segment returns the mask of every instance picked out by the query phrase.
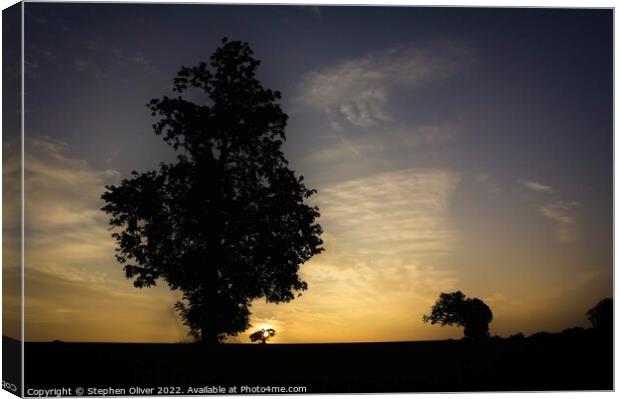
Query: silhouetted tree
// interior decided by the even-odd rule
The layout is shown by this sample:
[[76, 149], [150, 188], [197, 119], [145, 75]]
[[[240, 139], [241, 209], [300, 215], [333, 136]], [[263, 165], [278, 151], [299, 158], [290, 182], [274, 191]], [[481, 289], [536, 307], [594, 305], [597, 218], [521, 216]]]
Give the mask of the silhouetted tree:
[[492, 320], [493, 316], [489, 307], [480, 300], [476, 298], [467, 298], [461, 291], [450, 293], [441, 293], [436, 303], [432, 308], [430, 315], [423, 315], [423, 321], [433, 324], [439, 323], [443, 326], [448, 325], [455, 325], [464, 327], [464, 336], [470, 338], [487, 338], [489, 335], [489, 324]]
[[592, 308], [586, 313], [588, 319], [592, 324], [593, 328], [600, 331], [613, 331], [613, 302], [612, 298], [605, 298], [600, 301]]
[[274, 336], [275, 336], [276, 332], [274, 329], [270, 328], [268, 329], [261, 329], [256, 331], [249, 336], [249, 337], [252, 342], [261, 341], [262, 344], [264, 344]]
[[[318, 209], [304, 203], [316, 191], [307, 188], [289, 167], [281, 148], [284, 141], [287, 117], [279, 105], [280, 93], [263, 87], [255, 76], [259, 61], [255, 59], [248, 43], [223, 39], [222, 44], [211, 57], [209, 64], [203, 62], [194, 67], [182, 67], [173, 82], [173, 91], [179, 95], [151, 100], [149, 104], [153, 116], [160, 117], [152, 127], [178, 154], [174, 163], [162, 163], [157, 170], [142, 173], [134, 172], [118, 186], [108, 186], [102, 196], [106, 204], [102, 209], [111, 216], [110, 224], [115, 230], [117, 259], [124, 267], [125, 274], [138, 288], [154, 286], [158, 280], [165, 280], [172, 290], [182, 291], [182, 299], [175, 306], [194, 338], [213, 343], [246, 330], [249, 321], [251, 301], [262, 296], [270, 303], [288, 302], [308, 287], [298, 274], [299, 266], [322, 251], [321, 226], [315, 222], [319, 215]], [[191, 102], [189, 98], [204, 98], [203, 103]]]
[[507, 338], [509, 340], [515, 340], [513, 341], [519, 340], [523, 340], [526, 338], [524, 334], [522, 332], [518, 332], [520, 333], [514, 334], [512, 335]]

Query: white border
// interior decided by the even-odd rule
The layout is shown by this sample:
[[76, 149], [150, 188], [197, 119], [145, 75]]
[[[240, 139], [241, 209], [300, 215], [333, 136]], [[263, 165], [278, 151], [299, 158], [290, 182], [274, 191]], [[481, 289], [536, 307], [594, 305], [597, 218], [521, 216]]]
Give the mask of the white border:
[[[191, 0], [176, 1], [172, 0], [153, 0], [147, 1], [136, 0], [132, 1], [100, 1], [110, 3], [175, 3], [182, 4], [186, 3], [201, 4], [209, 3], [218, 4], [287, 4], [310, 5], [375, 5], [388, 6], [392, 5], [409, 6], [457, 6], [480, 7], [548, 7], [571, 8], [615, 8], [616, 1], [591, 0], [587, 1], [572, 0], [520, 1], [488, 0], [479, 0], [474, 3], [470, 1], [460, 0], [439, 1], [435, 0], [418, 1], [414, 0], [405, 1], [401, 0], [382, 1], [344, 0], [335, 1], [323, 0], [306, 1], [276, 0], [266, 1], [246, 0], [242, 1], [228, 0], [195, 1]], [[434, 398], [438, 396], [447, 397], [482, 395], [486, 398], [530, 398], [542, 396], [553, 397], [585, 398], [615, 395], [613, 393], [593, 392], [556, 392], [538, 393], [505, 393], [419, 394], [415, 394], [416, 398], [425, 399]], [[615, 227], [620, 219], [615, 210], [620, 203], [615, 191], [618, 181], [619, 166], [616, 162], [615, 155], [620, 149], [620, 145], [615, 139], [617, 105], [615, 101], [615, 95], [618, 90], [618, 84], [615, 78], [617, 69], [615, 46], [618, 36], [615, 26], [616, 17], [614, 12], [614, 298], [617, 279], [615, 271], [615, 255], [618, 245], [615, 239]], [[23, 360], [24, 318], [24, 275], [23, 271], [24, 261], [24, 218], [25, 214], [24, 193], [24, 129], [25, 125], [24, 104], [24, 96], [22, 95], [22, 111], [21, 115], [22, 137], [21, 149], [22, 153], [22, 207], [21, 211], [22, 231], [21, 253], [22, 273], [21, 279], [22, 291], [21, 313], [22, 317], [22, 358]], [[24, 86], [24, 26], [23, 22], [24, 8], [22, 4], [22, 94]], [[396, 398], [411, 397], [411, 394], [382, 394], [381, 397]], [[0, 0], [2, 10], [18, 2], [10, 0]], [[357, 395], [320, 395], [327, 397], [351, 398], [360, 397]], [[6, 391], [0, 390], [0, 399], [16, 397]], [[614, 367], [615, 382], [619, 381], [618, 367]], [[22, 393], [24, 386], [24, 369], [22, 361]], [[252, 395], [253, 398], [267, 398], [272, 396], [262, 395]], [[618, 320], [619, 311], [616, 305], [614, 318]], [[84, 3], [97, 1], [77, 1], [65, 0], [64, 2], [79, 2]], [[52, 2], [39, 0], [29, 0], [26, 2]], [[615, 341], [619, 336], [618, 329], [615, 329]], [[1, 183], [0, 186], [0, 209], [2, 204], [1, 195]], [[0, 184], [3, 178], [0, 172]], [[3, 291], [0, 285], [0, 296]], [[613, 353], [617, 354], [616, 346]], [[2, 22], [0, 18], [0, 32]], [[0, 361], [0, 374], [2, 366]], [[0, 238], [3, 236], [0, 230]], [[0, 162], [2, 156], [0, 151]]]

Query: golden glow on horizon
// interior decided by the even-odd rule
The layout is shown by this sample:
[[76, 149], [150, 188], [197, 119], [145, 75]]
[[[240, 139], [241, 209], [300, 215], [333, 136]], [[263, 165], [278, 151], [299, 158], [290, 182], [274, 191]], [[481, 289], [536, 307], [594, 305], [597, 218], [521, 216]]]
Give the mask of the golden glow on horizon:
[[[577, 325], [587, 326], [584, 312], [603, 297], [611, 295], [611, 260], [577, 242], [567, 246], [557, 242], [544, 216], [512, 204], [494, 218], [481, 218], [474, 205], [467, 203], [463, 194], [473, 183], [464, 172], [436, 169], [409, 169], [378, 173], [320, 187], [316, 200], [321, 210], [326, 251], [302, 266], [301, 271], [310, 288], [291, 303], [275, 305], [257, 301], [252, 305], [252, 328], [236, 337], [232, 342], [249, 342], [249, 334], [257, 329], [276, 329], [272, 342], [362, 342], [460, 338], [463, 330], [422, 324], [421, 316], [429, 310], [439, 293], [459, 289], [488, 303], [494, 314], [491, 332], [502, 336], [546, 330], [557, 331]], [[44, 139], [28, 141], [26, 163], [28, 169], [27, 208], [26, 340], [157, 342], [186, 342], [185, 329], [172, 309], [177, 296], [163, 284], [151, 289], [135, 290], [114, 259], [113, 245], [99, 198], [103, 185], [118, 178], [116, 171], [94, 171], [85, 162], [70, 156], [68, 148], [60, 143]], [[503, 203], [495, 196], [487, 200], [499, 208]]]
[[259, 325], [258, 330], [262, 330], [275, 329], [273, 325], [263, 323]]

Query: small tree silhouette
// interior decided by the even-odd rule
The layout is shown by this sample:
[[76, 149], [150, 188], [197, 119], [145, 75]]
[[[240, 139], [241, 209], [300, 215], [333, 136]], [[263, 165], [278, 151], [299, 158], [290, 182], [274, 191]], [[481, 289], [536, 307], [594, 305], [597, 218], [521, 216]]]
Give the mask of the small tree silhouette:
[[600, 331], [613, 331], [613, 302], [612, 298], [605, 298], [600, 301], [592, 308], [586, 313], [588, 320], [591, 322], [594, 329]]
[[464, 327], [464, 333], [465, 337], [477, 339], [486, 338], [489, 336], [489, 324], [492, 320], [493, 316], [489, 307], [482, 301], [476, 298], [468, 298], [460, 291], [450, 293], [441, 293], [436, 303], [433, 307], [430, 315], [423, 315], [423, 322], [434, 324], [439, 323], [443, 326], [448, 325], [455, 325]]
[[252, 342], [261, 341], [262, 344], [264, 344], [273, 337], [275, 336], [276, 332], [273, 328], [268, 328], [270, 329], [261, 329], [256, 331], [250, 335], [250, 339]]

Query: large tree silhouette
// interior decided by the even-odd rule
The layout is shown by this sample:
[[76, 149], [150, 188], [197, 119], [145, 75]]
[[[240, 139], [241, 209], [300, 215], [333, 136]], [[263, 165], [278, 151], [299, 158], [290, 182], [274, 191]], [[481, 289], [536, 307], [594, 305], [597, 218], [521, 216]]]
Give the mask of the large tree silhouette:
[[467, 298], [460, 290], [452, 293], [441, 293], [438, 300], [431, 310], [431, 315], [423, 315], [423, 321], [433, 324], [439, 323], [443, 326], [448, 325], [455, 325], [464, 327], [464, 333], [465, 337], [478, 339], [489, 337], [489, 324], [492, 320], [493, 316], [491, 310], [484, 302], [477, 298]]
[[[178, 95], [151, 100], [148, 105], [158, 120], [153, 126], [155, 132], [177, 151], [176, 163], [161, 163], [159, 169], [142, 173], [134, 172], [118, 186], [106, 186], [107, 191], [102, 196], [106, 204], [102, 209], [111, 216], [110, 222], [117, 245], [116, 258], [124, 267], [125, 274], [138, 288], [154, 286], [160, 279], [166, 281], [171, 289], [182, 292], [182, 299], [175, 306], [193, 336], [205, 343], [217, 342], [229, 335], [236, 335], [249, 327], [251, 301], [260, 297], [274, 303], [287, 302], [308, 287], [298, 273], [301, 264], [322, 251], [321, 226], [315, 222], [319, 216], [318, 209], [304, 203], [316, 190], [308, 189], [289, 167], [281, 148], [284, 141], [287, 117], [279, 105], [280, 93], [263, 87], [255, 76], [259, 61], [255, 59], [248, 43], [223, 39], [222, 44], [211, 57], [209, 65], [204, 62], [194, 67], [182, 67], [173, 82], [173, 89]], [[205, 98], [203, 103], [191, 102], [189, 98]]]

